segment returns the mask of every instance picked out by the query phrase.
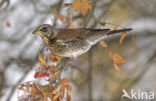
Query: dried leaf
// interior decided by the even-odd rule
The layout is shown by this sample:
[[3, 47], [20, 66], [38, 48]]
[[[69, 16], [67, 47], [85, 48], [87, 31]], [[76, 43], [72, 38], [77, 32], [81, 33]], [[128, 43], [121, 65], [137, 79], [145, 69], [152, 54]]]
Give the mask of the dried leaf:
[[136, 51], [138, 51], [138, 46], [134, 36], [131, 36], [131, 38], [132, 40]]
[[70, 79], [68, 78], [64, 78], [60, 80], [60, 85], [63, 85], [70, 82]]
[[46, 67], [46, 61], [43, 56], [42, 56], [40, 52], [39, 53], [38, 58], [41, 65], [41, 66]]
[[126, 32], [123, 32], [120, 38], [119, 44], [120, 43], [121, 45], [126, 35]]
[[66, 101], [71, 101], [71, 95], [70, 97], [69, 92], [67, 92], [67, 96]]
[[108, 47], [108, 45], [102, 40], [101, 39], [100, 44], [102, 47]]
[[46, 100], [44, 101], [48, 101], [47, 93], [45, 92], [43, 87], [42, 86], [38, 84], [38, 87], [41, 92], [42, 92], [43, 96], [43, 98]]
[[82, 9], [81, 6], [82, 8], [81, 4], [82, 0], [78, 0], [74, 3], [73, 3], [71, 7], [74, 8], [75, 8], [76, 11], [78, 11]]
[[116, 53], [115, 53], [111, 50], [110, 49], [109, 54], [110, 58], [112, 58], [114, 62], [114, 63], [119, 64], [124, 64], [125, 62], [124, 58], [120, 56]]
[[43, 92], [44, 92], [44, 90], [42, 86], [38, 84], [38, 88]]
[[92, 5], [87, 1], [89, 0], [78, 0], [72, 4], [72, 8], [76, 9], [74, 10], [76, 11], [78, 11], [82, 10], [82, 14], [85, 15], [87, 14], [87, 10], [90, 9], [91, 9]]
[[11, 27], [11, 23], [8, 21], [7, 20], [6, 25], [7, 27]]
[[30, 82], [28, 82], [30, 81], [26, 82], [26, 86], [27, 92], [29, 92], [29, 88]]
[[70, 91], [72, 91], [72, 86], [68, 84], [64, 85], [64, 86], [67, 90], [68, 91], [72, 92]]
[[32, 88], [37, 89], [36, 83], [33, 83], [32, 86]]
[[87, 14], [87, 9], [89, 9], [93, 6], [90, 4], [89, 4], [88, 0], [85, 0], [84, 2], [83, 11], [82, 9], [82, 14], [85, 15]]
[[54, 101], [58, 99], [61, 94], [59, 93], [57, 93], [53, 98]]
[[47, 93], [46, 92], [42, 92], [44, 96], [45, 101], [48, 101]]
[[87, 9], [86, 8], [82, 10], [82, 15], [86, 15], [87, 13]]
[[65, 88], [63, 84], [60, 89], [60, 94], [61, 92], [60, 99], [62, 99], [64, 98], [65, 91]]
[[31, 94], [31, 96], [36, 96], [36, 90], [32, 89]]
[[52, 93], [50, 92], [48, 93], [47, 94], [47, 95], [51, 100], [52, 101], [52, 97], [51, 99]]
[[117, 69], [118, 73], [120, 71], [120, 67], [114, 62], [114, 67], [116, 71]]
[[64, 19], [61, 15], [57, 14], [57, 13], [55, 9], [54, 13], [57, 18], [62, 22], [64, 22]]
[[58, 93], [58, 89], [57, 88], [53, 90], [52, 93], [54, 95]]
[[57, 15], [57, 17], [58, 17], [60, 21], [64, 22], [64, 18], [60, 15]]
[[44, 97], [43, 93], [41, 93], [40, 96], [41, 101], [43, 101]]

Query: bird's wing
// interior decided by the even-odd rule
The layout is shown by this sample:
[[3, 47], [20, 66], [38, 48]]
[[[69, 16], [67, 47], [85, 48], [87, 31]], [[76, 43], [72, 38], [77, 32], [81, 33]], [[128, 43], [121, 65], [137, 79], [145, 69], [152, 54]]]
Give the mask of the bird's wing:
[[83, 39], [85, 34], [87, 34], [87, 30], [83, 29], [60, 29], [60, 31], [57, 36], [57, 42], [62, 42], [66, 43], [66, 42], [78, 39]]
[[60, 30], [57, 36], [57, 42], [64, 44], [67, 42], [74, 40], [85, 40], [90, 42], [91, 41], [95, 42], [95, 41], [103, 36], [108, 32], [111, 30], [109, 29], [90, 29], [81, 28], [77, 29], [60, 29]]

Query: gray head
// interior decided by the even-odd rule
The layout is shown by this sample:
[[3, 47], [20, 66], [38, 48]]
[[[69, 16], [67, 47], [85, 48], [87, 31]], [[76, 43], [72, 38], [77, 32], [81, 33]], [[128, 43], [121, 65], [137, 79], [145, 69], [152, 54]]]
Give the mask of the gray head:
[[47, 24], [42, 24], [44, 25], [41, 25], [38, 27], [36, 29], [33, 33], [34, 34], [38, 34], [42, 37], [48, 37], [46, 38], [51, 37], [54, 35], [53, 28], [51, 25]]

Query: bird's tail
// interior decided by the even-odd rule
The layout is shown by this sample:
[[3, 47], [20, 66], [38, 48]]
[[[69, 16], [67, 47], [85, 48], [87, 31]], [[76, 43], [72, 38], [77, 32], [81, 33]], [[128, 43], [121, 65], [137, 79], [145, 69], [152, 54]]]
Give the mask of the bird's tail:
[[96, 29], [91, 31], [95, 31], [95, 33], [90, 33], [93, 35], [89, 35], [91, 36], [86, 39], [89, 43], [89, 44], [93, 45], [100, 41], [101, 40], [102, 40], [109, 36], [109, 35], [113, 35], [113, 34], [125, 32], [130, 31], [133, 29], [131, 28], [125, 28], [127, 29], [122, 29], [110, 31], [110, 29]]
[[112, 35], [113, 34], [125, 32], [130, 31], [133, 29], [131, 28], [128, 28], [124, 29], [114, 30], [107, 33], [107, 35]]

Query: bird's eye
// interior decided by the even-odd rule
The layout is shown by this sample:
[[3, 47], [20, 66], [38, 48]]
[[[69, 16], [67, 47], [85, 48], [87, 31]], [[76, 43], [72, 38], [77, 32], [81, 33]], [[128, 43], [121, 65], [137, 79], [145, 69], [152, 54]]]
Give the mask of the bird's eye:
[[41, 29], [42, 32], [47, 32], [47, 27], [44, 27], [42, 28]]

